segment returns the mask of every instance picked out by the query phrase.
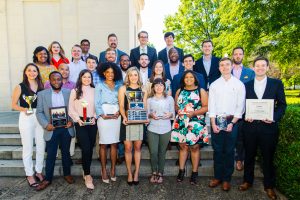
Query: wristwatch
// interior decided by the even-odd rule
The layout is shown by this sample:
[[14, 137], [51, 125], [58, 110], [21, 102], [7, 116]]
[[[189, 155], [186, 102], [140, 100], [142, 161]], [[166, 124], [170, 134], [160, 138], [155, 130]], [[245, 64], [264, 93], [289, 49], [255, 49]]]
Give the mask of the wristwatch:
[[232, 122], [228, 123], [234, 125], [235, 123], [231, 121]]

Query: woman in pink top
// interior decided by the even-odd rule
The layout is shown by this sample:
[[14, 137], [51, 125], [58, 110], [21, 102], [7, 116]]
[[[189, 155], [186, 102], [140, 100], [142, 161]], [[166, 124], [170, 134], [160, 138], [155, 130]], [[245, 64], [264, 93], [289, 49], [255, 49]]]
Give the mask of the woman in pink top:
[[51, 58], [51, 64], [54, 65], [58, 70], [59, 65], [62, 63], [68, 64], [70, 63], [68, 59], [66, 58], [64, 50], [58, 41], [54, 41], [49, 45], [48, 50], [49, 51]]
[[71, 91], [69, 103], [69, 115], [73, 120], [75, 122], [75, 126], [77, 139], [81, 145], [82, 155], [83, 179], [84, 177], [86, 187], [89, 189], [94, 189], [93, 180], [90, 174], [90, 168], [92, 159], [93, 149], [95, 143], [97, 130], [97, 126], [95, 123], [96, 114], [95, 109], [94, 99], [95, 87], [94, 89], [92, 74], [87, 69], [81, 71], [76, 84], [76, 88]]

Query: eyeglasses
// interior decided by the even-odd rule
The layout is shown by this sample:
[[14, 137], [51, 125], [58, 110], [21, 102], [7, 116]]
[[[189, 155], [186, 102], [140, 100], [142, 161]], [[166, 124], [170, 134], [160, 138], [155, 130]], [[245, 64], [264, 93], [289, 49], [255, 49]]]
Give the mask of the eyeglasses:
[[141, 36], [138, 38], [148, 38], [148, 36]]

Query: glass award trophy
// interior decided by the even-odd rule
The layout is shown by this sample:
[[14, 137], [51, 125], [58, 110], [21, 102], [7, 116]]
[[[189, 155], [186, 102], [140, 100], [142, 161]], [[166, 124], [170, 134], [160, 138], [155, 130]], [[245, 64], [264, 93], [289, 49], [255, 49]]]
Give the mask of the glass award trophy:
[[126, 93], [126, 97], [128, 101], [128, 108], [129, 108], [127, 112], [127, 123], [130, 124], [135, 124], [146, 123], [148, 120], [147, 112], [144, 105], [143, 100], [144, 93], [141, 91], [127, 91]]
[[217, 115], [216, 120], [216, 124], [220, 129], [221, 130], [226, 130], [227, 128], [227, 124], [228, 126], [227, 121], [226, 114], [220, 114], [222, 115]]

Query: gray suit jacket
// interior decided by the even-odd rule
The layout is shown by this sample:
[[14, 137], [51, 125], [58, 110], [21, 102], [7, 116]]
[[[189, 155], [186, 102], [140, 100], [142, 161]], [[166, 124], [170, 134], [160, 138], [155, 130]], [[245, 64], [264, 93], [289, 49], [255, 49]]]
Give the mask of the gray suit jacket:
[[[50, 88], [51, 89], [46, 89], [42, 91], [38, 92], [37, 97], [38, 100], [37, 103], [36, 113], [37, 119], [40, 124], [44, 129], [44, 137], [45, 141], [49, 141], [51, 138], [53, 134], [53, 131], [48, 131], [47, 132], [46, 127], [50, 122], [50, 117], [49, 108], [52, 107], [52, 89]], [[63, 94], [65, 105], [66, 106], [68, 107], [70, 92], [71, 91], [63, 88], [61, 89]], [[73, 138], [75, 135], [75, 133], [73, 127], [69, 128], [68, 129], [69, 133]]]

